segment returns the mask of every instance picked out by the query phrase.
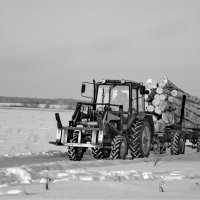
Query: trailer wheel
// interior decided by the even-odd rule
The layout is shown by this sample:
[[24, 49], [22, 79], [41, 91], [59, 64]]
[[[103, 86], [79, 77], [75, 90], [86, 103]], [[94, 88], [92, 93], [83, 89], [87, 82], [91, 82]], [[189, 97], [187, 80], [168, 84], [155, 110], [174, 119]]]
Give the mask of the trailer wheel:
[[93, 157], [97, 159], [108, 158], [110, 155], [110, 149], [97, 148], [93, 148], [91, 149], [92, 151]]
[[185, 138], [184, 133], [183, 135], [181, 131], [176, 131], [172, 139], [171, 151], [171, 155], [175, 155], [184, 154], [185, 152]]
[[[70, 160], [76, 161], [80, 161], [82, 159], [83, 155], [86, 150], [86, 148], [81, 147], [77, 147], [69, 146], [68, 149], [68, 155]], [[71, 140], [72, 143], [77, 143], [78, 141], [78, 134], [79, 133], [75, 132], [73, 138]]]
[[129, 145], [130, 153], [133, 159], [135, 158], [139, 158], [148, 157], [150, 153], [151, 145], [151, 129], [148, 121], [146, 120], [138, 120], [132, 124], [130, 128], [130, 143]]
[[110, 154], [112, 159], [125, 159], [128, 152], [128, 144], [127, 140], [124, 136], [120, 135], [118, 135], [114, 137], [112, 142], [111, 149], [111, 154]]
[[200, 132], [197, 140], [197, 152], [200, 152]]

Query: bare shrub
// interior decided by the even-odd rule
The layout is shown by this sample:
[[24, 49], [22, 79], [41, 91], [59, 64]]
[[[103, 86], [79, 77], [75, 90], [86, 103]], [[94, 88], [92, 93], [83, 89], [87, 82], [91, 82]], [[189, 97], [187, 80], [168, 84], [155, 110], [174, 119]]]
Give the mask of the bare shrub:
[[155, 144], [153, 150], [153, 162], [155, 167], [161, 159], [167, 154], [165, 154], [166, 150], [166, 147], [164, 146], [160, 146], [159, 144]]

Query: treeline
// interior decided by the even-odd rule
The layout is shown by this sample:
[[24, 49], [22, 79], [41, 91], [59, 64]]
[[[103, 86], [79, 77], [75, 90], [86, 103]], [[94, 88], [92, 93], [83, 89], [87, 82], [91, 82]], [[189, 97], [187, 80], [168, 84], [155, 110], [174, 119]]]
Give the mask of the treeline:
[[38, 98], [34, 98], [16, 97], [10, 97], [0, 96], [0, 103], [3, 105], [8, 105], [10, 104], [12, 106], [32, 107], [35, 108], [40, 107], [49, 108], [53, 108], [57, 106], [59, 108], [74, 109], [76, 106], [77, 100], [72, 99], [68, 99], [60, 98], [54, 99]]

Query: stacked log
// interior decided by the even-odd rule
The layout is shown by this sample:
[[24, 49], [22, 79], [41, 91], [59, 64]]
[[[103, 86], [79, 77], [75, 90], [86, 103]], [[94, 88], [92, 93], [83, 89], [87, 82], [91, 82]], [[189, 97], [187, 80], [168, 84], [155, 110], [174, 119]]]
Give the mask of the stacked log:
[[181, 112], [183, 96], [185, 95], [186, 99], [183, 120], [181, 125], [185, 128], [200, 128], [200, 99], [185, 92], [177, 86], [166, 77], [162, 77], [158, 82], [152, 79], [147, 80], [146, 85], [145, 106], [146, 112], [152, 113], [154, 122], [155, 132], [163, 131], [166, 126], [171, 125], [177, 125], [180, 121]]

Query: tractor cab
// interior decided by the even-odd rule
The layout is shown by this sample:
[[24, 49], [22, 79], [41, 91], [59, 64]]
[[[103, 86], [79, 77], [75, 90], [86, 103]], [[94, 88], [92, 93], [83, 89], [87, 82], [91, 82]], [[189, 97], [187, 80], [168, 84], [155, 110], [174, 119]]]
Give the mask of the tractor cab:
[[[96, 106], [96, 110], [100, 110], [105, 108], [104, 107], [105, 105], [109, 105], [110, 112], [111, 111], [119, 111], [119, 107], [122, 106], [123, 112], [126, 115], [131, 114], [134, 112], [144, 112], [144, 98], [145, 88], [141, 83], [137, 83], [132, 81], [118, 80], [104, 80], [95, 84], [94, 82], [94, 93], [93, 102]], [[85, 91], [86, 87], [86, 83], [82, 83], [82, 96]]]

